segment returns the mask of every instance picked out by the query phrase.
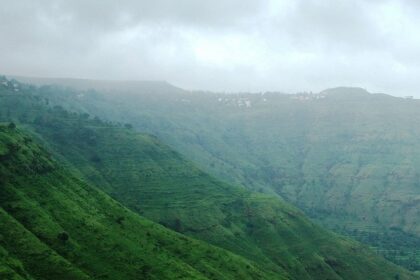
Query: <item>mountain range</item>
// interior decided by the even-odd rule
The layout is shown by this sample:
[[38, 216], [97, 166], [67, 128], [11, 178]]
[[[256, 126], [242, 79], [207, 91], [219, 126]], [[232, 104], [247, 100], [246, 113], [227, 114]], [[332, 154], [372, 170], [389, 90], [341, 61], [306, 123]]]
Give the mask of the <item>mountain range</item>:
[[[414, 183], [416, 158], [408, 144], [415, 134], [406, 135], [405, 152], [395, 151], [379, 159], [397, 141], [400, 131], [391, 133], [383, 145], [372, 144], [390, 130], [380, 110], [396, 103], [415, 108], [415, 100], [401, 100], [382, 95], [372, 95], [360, 89], [335, 89], [316, 94], [287, 95], [274, 93], [226, 95], [202, 92], [188, 92], [159, 82], [131, 83], [125, 87], [116, 82], [107, 82], [105, 86], [95, 86], [96, 81], [81, 82], [76, 86], [59, 81], [53, 86], [30, 85], [3, 78], [0, 88], [1, 154], [2, 193], [0, 203], [4, 222], [0, 228], [1, 275], [32, 279], [97, 279], [175, 279], [236, 279], [240, 277], [252, 279], [418, 279], [415, 275], [387, 261], [366, 246], [323, 228], [327, 227], [346, 234], [354, 228], [342, 230], [350, 224], [362, 232], [397, 232], [411, 242], [417, 242], [418, 230], [416, 219], [418, 189]], [[350, 116], [365, 119], [354, 112], [360, 99], [377, 104], [377, 97], [382, 103], [366, 110], [373, 116], [360, 124], [346, 119]], [[404, 115], [409, 124], [399, 129], [405, 132], [415, 121]], [[391, 238], [383, 238], [379, 248], [391, 249], [385, 245]], [[380, 175], [389, 170], [396, 172], [395, 177]], [[404, 107], [397, 115], [411, 112]], [[378, 134], [373, 134], [370, 125], [374, 124]], [[389, 179], [388, 186], [378, 180]], [[36, 80], [24, 80], [33, 84]]]

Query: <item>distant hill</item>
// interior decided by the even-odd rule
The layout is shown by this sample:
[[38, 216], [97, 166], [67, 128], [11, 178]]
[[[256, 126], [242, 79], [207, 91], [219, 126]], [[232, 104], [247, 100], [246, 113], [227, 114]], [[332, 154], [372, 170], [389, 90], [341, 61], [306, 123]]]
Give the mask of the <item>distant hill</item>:
[[333, 94], [338, 95], [344, 95], [348, 97], [365, 96], [370, 94], [366, 89], [355, 87], [337, 87], [335, 88], [331, 88], [321, 91], [320, 94], [329, 95]]
[[94, 89], [107, 92], [121, 91], [127, 93], [143, 91], [147, 91], [151, 93], [156, 92], [156, 93], [165, 92], [181, 92], [182, 90], [172, 85], [165, 81], [138, 81], [102, 80], [79, 79], [65, 78], [53, 78], [31, 77], [18, 76], [8, 75], [7, 79], [14, 79], [24, 83], [40, 86], [45, 85], [70, 87], [79, 90], [87, 90]]

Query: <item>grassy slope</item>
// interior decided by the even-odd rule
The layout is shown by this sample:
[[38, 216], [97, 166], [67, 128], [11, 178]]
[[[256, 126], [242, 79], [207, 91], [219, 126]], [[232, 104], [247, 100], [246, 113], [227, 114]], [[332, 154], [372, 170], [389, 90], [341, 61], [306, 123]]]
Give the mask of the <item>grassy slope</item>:
[[[262, 267], [276, 271], [284, 269], [289, 272], [294, 279], [363, 279], [368, 275], [370, 279], [392, 279], [397, 274], [402, 272], [356, 243], [341, 238], [322, 230], [310, 222], [298, 211], [276, 198], [254, 193], [222, 183], [199, 170], [170, 149], [152, 137], [135, 133], [125, 129], [108, 126], [90, 125], [75, 130], [68, 122], [67, 127], [56, 128], [53, 132], [49, 127], [35, 126], [37, 132], [59, 152], [91, 180], [123, 204], [149, 218], [183, 233], [225, 248], [259, 263]], [[93, 141], [85, 139], [88, 134]]]
[[[276, 275], [259, 271], [252, 263], [219, 248], [188, 238], [138, 216], [122, 206], [103, 193], [92, 187], [58, 165], [45, 150], [36, 144], [26, 135], [13, 129], [0, 127], [0, 176], [1, 180], [0, 197], [0, 279], [174, 279], [178, 278], [187, 279], [283, 279], [280, 273]], [[58, 236], [64, 233], [68, 235], [68, 241]]]
[[[229, 182], [243, 184], [264, 192], [276, 192], [303, 209], [317, 221], [337, 231], [351, 235], [374, 246], [392, 260], [414, 270], [420, 268], [420, 250], [416, 249], [420, 243], [420, 213], [419, 184], [420, 174], [417, 167], [420, 163], [419, 128], [419, 102], [382, 95], [371, 95], [359, 89], [344, 88], [327, 91], [323, 99], [299, 100], [287, 95], [267, 94], [263, 96], [242, 94], [229, 96], [203, 93], [199, 94], [166, 90], [152, 95], [140, 88], [139, 94], [87, 94], [82, 98], [69, 98], [74, 108], [81, 108], [110, 119], [133, 123], [137, 128], [154, 134], [172, 145], [207, 171]], [[241, 100], [249, 99], [253, 107], [240, 106]]]
[[102, 188], [134, 210], [177, 230], [231, 250], [258, 262], [267, 269], [278, 270], [286, 269], [292, 276], [298, 279], [386, 279], [392, 279], [398, 273], [402, 278], [410, 276], [401, 270], [385, 262], [358, 244], [341, 238], [324, 231], [311, 223], [299, 212], [283, 203], [276, 198], [255, 194], [221, 183], [197, 169], [178, 155], [152, 137], [141, 135], [97, 121], [86, 121], [80, 116], [68, 113], [59, 108], [45, 111], [36, 99], [26, 95], [22, 95], [7, 99], [10, 104], [16, 103], [20, 108], [27, 106], [24, 110], [27, 115], [18, 117], [29, 124], [57, 150], [78, 167]]

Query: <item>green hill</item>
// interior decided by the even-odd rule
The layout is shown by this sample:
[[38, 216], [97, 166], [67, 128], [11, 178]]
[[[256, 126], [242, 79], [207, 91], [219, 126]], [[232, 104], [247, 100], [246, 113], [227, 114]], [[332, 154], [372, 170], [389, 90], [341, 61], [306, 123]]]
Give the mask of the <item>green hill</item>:
[[[420, 206], [419, 171], [420, 131], [418, 127], [419, 120], [420, 101], [393, 97], [382, 94], [371, 94], [362, 89], [352, 88], [336, 88], [317, 94], [305, 93], [290, 95], [276, 93], [254, 94], [218, 94], [202, 92], [189, 92], [176, 89], [157, 87], [153, 90], [142, 87], [118, 90], [118, 83], [105, 93], [93, 90], [88, 91], [64, 90], [59, 87], [45, 87], [40, 90], [41, 96], [47, 97], [53, 103], [122, 123], [130, 123], [137, 129], [156, 135], [202, 168], [216, 177], [230, 183], [246, 186], [257, 191], [279, 195], [299, 207], [318, 222], [338, 232], [347, 234], [373, 246], [379, 252], [395, 262], [413, 270], [420, 270]], [[95, 88], [95, 83], [90, 83], [90, 87]]]
[[178, 234], [136, 215], [100, 191], [81, 180], [74, 174], [59, 165], [45, 149], [36, 144], [31, 137], [11, 128], [0, 126], [0, 275], [1, 279], [176, 279], [262, 279], [287, 279], [279, 272], [275, 275], [258, 269], [249, 261], [223, 250]]
[[250, 192], [241, 187], [237, 187], [223, 183], [200, 170], [168, 147], [162, 144], [154, 137], [136, 133], [130, 129], [118, 127], [86, 116], [70, 113], [59, 107], [52, 108], [43, 104], [44, 99], [28, 94], [23, 88], [21, 94], [4, 94], [3, 104], [16, 104], [26, 116], [10, 111], [10, 117], [19, 119], [38, 136], [38, 141], [44, 141], [50, 149], [61, 155], [63, 162], [70, 162], [82, 175], [130, 209], [179, 232], [226, 249], [257, 264], [259, 269], [283, 275], [285, 271], [291, 279], [396, 279], [414, 279], [416, 277], [387, 262], [356, 242], [343, 238], [323, 230], [308, 220], [302, 213], [276, 197]]

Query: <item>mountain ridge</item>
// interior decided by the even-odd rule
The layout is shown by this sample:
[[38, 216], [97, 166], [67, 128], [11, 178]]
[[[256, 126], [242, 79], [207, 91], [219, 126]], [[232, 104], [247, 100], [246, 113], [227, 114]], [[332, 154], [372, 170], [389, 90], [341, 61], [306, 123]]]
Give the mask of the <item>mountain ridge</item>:
[[417, 145], [420, 134], [417, 128], [419, 101], [380, 94], [363, 94], [359, 96], [350, 94], [330, 95], [324, 98], [306, 94], [299, 98], [295, 95], [265, 94], [252, 94], [226, 95], [206, 93], [198, 94], [170, 94], [152, 95], [148, 93], [109, 95], [98, 92], [77, 99], [78, 92], [68, 93], [56, 89], [41, 95], [55, 104], [123, 123], [130, 123], [135, 129], [156, 135], [203, 169], [219, 179], [263, 192], [280, 195], [292, 203], [297, 205], [315, 220], [331, 229], [354, 237], [373, 246], [385, 256], [414, 270], [420, 268], [420, 251], [417, 244], [419, 225], [415, 198], [418, 193], [416, 179], [418, 175], [416, 161]]
[[17, 110], [1, 116], [18, 120], [42, 137], [45, 142], [89, 179], [122, 203], [138, 213], [180, 232], [224, 248], [254, 261], [269, 271], [287, 271], [292, 279], [362, 279], [367, 275], [373, 279], [390, 279], [398, 274], [402, 277], [411, 277], [408, 273], [376, 256], [366, 248], [357, 243], [324, 231], [305, 218], [300, 211], [282, 202], [277, 198], [250, 192], [241, 187], [233, 187], [211, 177], [184, 159], [167, 146], [162, 144], [154, 137], [140, 135], [129, 128], [119, 127], [96, 118], [91, 118], [85, 114], [77, 114], [65, 110], [61, 107], [48, 105], [48, 100], [21, 86], [21, 92], [10, 94], [10, 89], [5, 90], [1, 105], [6, 106], [14, 105]]

